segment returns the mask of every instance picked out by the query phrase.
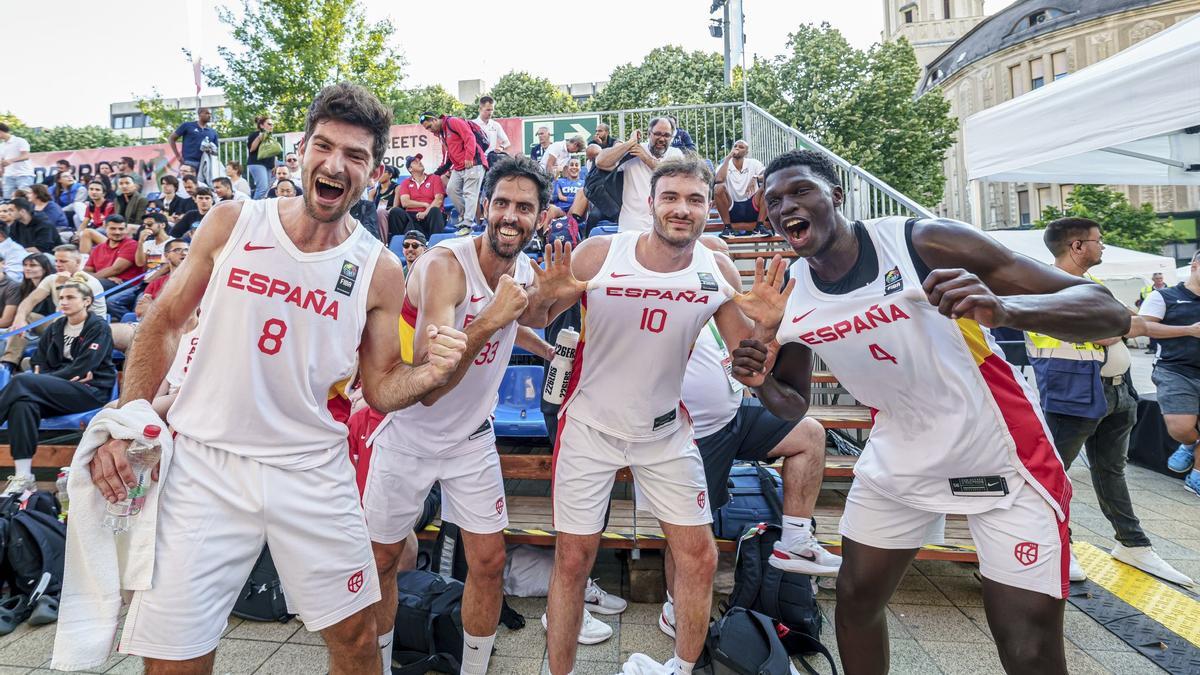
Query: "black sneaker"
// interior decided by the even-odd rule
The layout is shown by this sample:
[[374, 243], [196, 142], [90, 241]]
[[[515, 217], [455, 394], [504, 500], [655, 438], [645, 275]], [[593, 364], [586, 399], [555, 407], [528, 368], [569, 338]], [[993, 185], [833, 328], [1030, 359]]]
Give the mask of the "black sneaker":
[[760, 223], [756, 225], [753, 231], [753, 234], [759, 236], [772, 236], [771, 232], [765, 228], [763, 224]]
[[724, 238], [735, 236], [735, 232], [729, 225], [725, 225], [722, 230], [718, 235], [719, 237]]

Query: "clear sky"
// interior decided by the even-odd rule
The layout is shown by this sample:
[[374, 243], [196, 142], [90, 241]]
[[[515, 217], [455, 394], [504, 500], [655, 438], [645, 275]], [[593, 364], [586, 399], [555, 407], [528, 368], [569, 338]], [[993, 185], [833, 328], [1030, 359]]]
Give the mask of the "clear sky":
[[[720, 51], [723, 41], [708, 34], [710, 0], [610, 0], [596, 4], [606, 11], [598, 11], [587, 2], [443, 0], [432, 4], [409, 0], [361, 0], [370, 19], [390, 18], [396, 28], [395, 39], [408, 61], [404, 87], [439, 83], [455, 96], [459, 79], [482, 79], [490, 85], [509, 70], [524, 70], [560, 83], [606, 80], [615, 65], [640, 61], [652, 48], [673, 43], [687, 48]], [[164, 97], [185, 96], [194, 93], [191, 68], [182, 50], [194, 46], [208, 64], [218, 61], [216, 45], [231, 43], [230, 32], [217, 18], [217, 5], [241, 7], [233, 0], [123, 0], [118, 4], [78, 0], [60, 0], [50, 8], [39, 3], [5, 3], [5, 57], [0, 75], [0, 111], [12, 112], [30, 126], [108, 124], [108, 104], [150, 95], [156, 88]], [[843, 32], [853, 44], [863, 48], [880, 39], [884, 0], [844, 0], [820, 3], [810, 0], [745, 0], [747, 56], [781, 54], [790, 31], [800, 24], [826, 21]], [[993, 12], [1014, 0], [987, 0], [987, 11]], [[471, 22], [455, 27], [446, 24], [468, 16]]]

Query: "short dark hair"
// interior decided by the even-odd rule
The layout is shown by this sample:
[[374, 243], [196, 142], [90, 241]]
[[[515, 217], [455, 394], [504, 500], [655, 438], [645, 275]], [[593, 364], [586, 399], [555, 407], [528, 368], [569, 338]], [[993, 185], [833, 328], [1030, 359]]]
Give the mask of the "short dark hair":
[[771, 174], [790, 167], [799, 166], [805, 166], [815, 175], [823, 179], [832, 187], [842, 187], [839, 175], [833, 162], [824, 154], [817, 151], [796, 149], [786, 152], [773, 159], [767, 167], [763, 175], [764, 186]]
[[165, 224], [168, 223], [168, 219], [166, 215], [160, 211], [155, 211], [151, 212], [144, 213], [143, 221], [148, 217], [153, 218], [157, 222]]
[[482, 106], [487, 103], [495, 104], [495, 99], [489, 95], [485, 95], [479, 99], [478, 105]]
[[15, 198], [10, 202], [16, 211], [25, 211], [30, 213], [34, 212], [33, 206], [29, 200], [22, 198]]
[[1043, 241], [1052, 254], [1056, 257], [1063, 255], [1069, 248], [1071, 243], [1078, 240], [1081, 236], [1085, 237], [1094, 228], [1099, 229], [1100, 225], [1096, 221], [1081, 217], [1063, 217], [1048, 223], [1043, 234]]
[[364, 128], [370, 132], [373, 137], [372, 157], [375, 163], [381, 161], [389, 141], [392, 118], [392, 111], [382, 104], [377, 97], [364, 87], [347, 82], [341, 82], [323, 88], [314, 99], [310, 106], [306, 117], [304, 138], [306, 142], [312, 135], [317, 124], [323, 121], [333, 119]]
[[713, 172], [705, 162], [697, 157], [692, 156], [681, 159], [675, 159], [664, 161], [658, 164], [651, 177], [650, 184], [650, 196], [654, 198], [658, 181], [663, 177], [682, 176], [688, 176], [702, 180], [706, 184], [708, 196], [711, 200], [714, 180]]
[[527, 178], [534, 182], [537, 189], [539, 212], [544, 211], [549, 203], [551, 195], [551, 183], [549, 178], [538, 163], [523, 155], [506, 157], [495, 163], [486, 173], [483, 185], [483, 196], [490, 201], [496, 186], [500, 181], [509, 178]]
[[117, 214], [113, 214], [108, 216], [104, 219], [104, 225], [113, 222], [125, 224], [126, 220], [123, 215]]
[[224, 176], [214, 178], [213, 182], [215, 187], [218, 184], [222, 184], [227, 186], [232, 190], [232, 182], [229, 178]]
[[226, 163], [227, 168], [230, 167], [237, 173], [241, 175], [243, 171], [243, 167], [242, 164], [235, 160], [232, 160]]
[[132, 157], [124, 156], [120, 158], [122, 164], [127, 166], [136, 167], [136, 161]]
[[57, 165], [64, 165], [68, 167], [72, 167], [69, 161], [65, 159], [59, 159], [54, 163]]
[[203, 185], [199, 185], [192, 196], [205, 196], [212, 197], [213, 195], [212, 190], [208, 187]]
[[289, 178], [284, 178], [286, 179], [281, 179], [277, 181], [275, 187], [277, 188], [279, 184], [286, 182], [293, 186], [294, 189], [297, 185], [293, 180]]
[[183, 239], [179, 238], [173, 238], [165, 242], [163, 249], [164, 253], [170, 253], [176, 245], [186, 245], [189, 243]]
[[7, 133], [10, 131], [10, 127], [7, 124], [0, 122], [0, 132]]
[[117, 180], [118, 184], [122, 179], [127, 179], [131, 181], [133, 181], [134, 180], [132, 176], [128, 174], [121, 174], [117, 176]]
[[166, 175], [161, 178], [160, 183], [165, 184], [169, 184], [178, 189], [180, 185], [179, 179], [174, 176], [170, 175]]
[[51, 196], [48, 189], [44, 184], [36, 183], [29, 188], [32, 195], [36, 196], [39, 200], [47, 202], [51, 201]]

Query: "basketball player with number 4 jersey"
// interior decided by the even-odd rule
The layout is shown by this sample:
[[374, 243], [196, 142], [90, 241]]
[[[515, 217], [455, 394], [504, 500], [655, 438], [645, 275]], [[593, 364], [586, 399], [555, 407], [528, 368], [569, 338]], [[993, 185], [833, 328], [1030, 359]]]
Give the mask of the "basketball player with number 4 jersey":
[[408, 279], [401, 326], [401, 341], [405, 359], [421, 359], [429, 343], [414, 327], [431, 323], [453, 325], [466, 333], [466, 354], [448, 383], [421, 398], [421, 405], [388, 414], [367, 443], [372, 446], [363, 493], [363, 503], [377, 566], [382, 577], [383, 598], [376, 610], [379, 645], [385, 673], [391, 669], [391, 635], [397, 607], [396, 574], [406, 541], [423, 508], [425, 496], [435, 481], [441, 483], [442, 519], [460, 526], [469, 570], [461, 610], [464, 633], [461, 672], [465, 675], [483, 675], [487, 669], [501, 609], [505, 550], [503, 531], [509, 523], [492, 419], [499, 388], [529, 303], [552, 291], [562, 274], [552, 263], [544, 273], [522, 252], [545, 214], [550, 196], [549, 180], [532, 159], [507, 158], [490, 168], [482, 188], [487, 227], [479, 236], [448, 239], [432, 247], [415, 262]]
[[[467, 345], [461, 332], [449, 327], [424, 329], [431, 345], [426, 362], [416, 367], [403, 362], [395, 330], [400, 318], [404, 277], [399, 261], [347, 213], [369, 181], [384, 170], [380, 162], [390, 134], [391, 112], [363, 87], [344, 83], [323, 88], [309, 109], [301, 148], [306, 190], [301, 198], [223, 203], [205, 216], [189, 257], [142, 324], [129, 362], [121, 404], [152, 396], [168, 370], [182, 331], [199, 304], [203, 318], [195, 336], [200, 344], [167, 419], [177, 433], [172, 461], [164, 472], [159, 505], [153, 588], [134, 593], [120, 642], [120, 651], [145, 657], [146, 672], [211, 672], [216, 647], [238, 594], [265, 543], [270, 547], [290, 607], [311, 631], [320, 631], [329, 649], [330, 673], [380, 671], [371, 606], [381, 594], [346, 444], [346, 426], [334, 420], [325, 404], [328, 390], [361, 365], [365, 400], [385, 412], [409, 406], [449, 381]], [[99, 449], [90, 467], [94, 484], [111, 503], [124, 497], [133, 475], [124, 456], [128, 441], [111, 440]], [[69, 608], [69, 591], [64, 593], [64, 618]]]
[[[751, 335], [751, 318], [765, 317], [787, 298], [778, 290], [784, 271], [779, 262], [765, 278], [760, 264], [754, 287], [747, 295], [736, 292], [740, 274], [728, 257], [696, 244], [708, 218], [712, 187], [712, 171], [697, 159], [659, 163], [650, 181], [650, 206], [654, 215], [654, 229], [586, 240], [573, 255], [571, 270], [582, 292], [583, 317], [581, 334], [559, 421], [554, 453], [553, 518], [558, 537], [547, 611], [550, 673], [565, 675], [573, 670], [585, 585], [595, 557], [616, 472], [629, 465], [639, 489], [662, 527], [676, 560], [677, 578], [688, 580], [676, 586], [676, 653], [670, 662], [656, 666], [665, 673], [690, 673], [702, 650], [711, 610], [711, 586], [716, 559], [703, 463], [693, 440], [691, 421], [681, 403], [682, 383], [691, 347], [711, 317], [725, 341], [735, 344]], [[578, 292], [549, 309], [552, 317], [580, 298]], [[649, 658], [639, 654], [630, 660], [645, 668]]]
[[771, 223], [800, 257], [791, 269], [795, 287], [784, 310], [757, 328], [777, 331], [778, 345], [749, 341], [735, 351], [735, 373], [749, 381], [771, 412], [794, 420], [807, 411], [813, 352], [820, 357], [854, 398], [873, 409], [874, 425], [856, 469], [842, 519], [843, 559], [837, 584], [836, 630], [842, 662], [850, 673], [885, 673], [889, 664], [885, 606], [922, 544], [938, 540], [943, 514], [965, 514], [978, 552], [986, 615], [1004, 667], [1008, 673], [1066, 673], [1062, 626], [1068, 579], [1067, 526], [1071, 487], [1033, 393], [1021, 373], [1005, 361], [988, 328], [1002, 326], [1050, 334], [1076, 343], [1128, 333], [1130, 314], [1103, 287], [1016, 254], [974, 228], [951, 221], [897, 217], [850, 223], [838, 210], [844, 199], [837, 172], [826, 157], [810, 151], [791, 151], [775, 159], [765, 173], [765, 203]]

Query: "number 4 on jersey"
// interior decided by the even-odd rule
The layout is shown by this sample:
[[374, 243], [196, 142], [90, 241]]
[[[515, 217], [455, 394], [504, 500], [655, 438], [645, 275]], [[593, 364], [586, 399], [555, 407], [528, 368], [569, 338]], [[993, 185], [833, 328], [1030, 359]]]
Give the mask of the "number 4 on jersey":
[[879, 361], [888, 361], [898, 365], [897, 359], [877, 344], [873, 343], [869, 345], [869, 349], [873, 358]]

